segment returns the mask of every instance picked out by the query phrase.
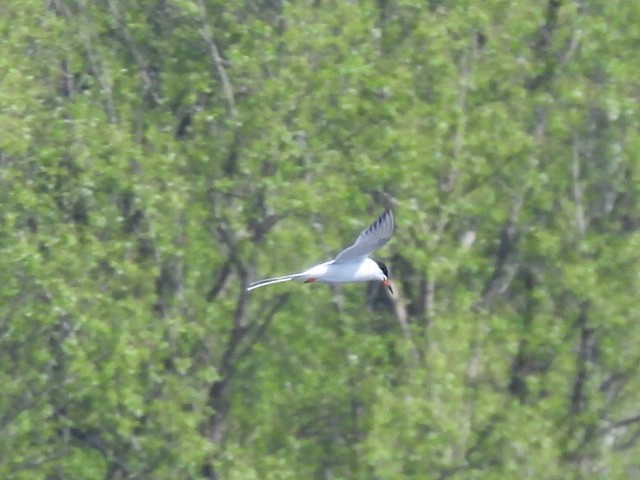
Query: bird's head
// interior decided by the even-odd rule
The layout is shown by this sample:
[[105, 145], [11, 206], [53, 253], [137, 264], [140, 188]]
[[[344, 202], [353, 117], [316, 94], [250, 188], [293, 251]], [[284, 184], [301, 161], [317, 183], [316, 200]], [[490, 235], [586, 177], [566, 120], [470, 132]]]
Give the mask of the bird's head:
[[377, 261], [376, 262], [381, 272], [381, 279], [382, 283], [392, 294], [394, 293], [389, 279], [388, 268], [383, 262]]

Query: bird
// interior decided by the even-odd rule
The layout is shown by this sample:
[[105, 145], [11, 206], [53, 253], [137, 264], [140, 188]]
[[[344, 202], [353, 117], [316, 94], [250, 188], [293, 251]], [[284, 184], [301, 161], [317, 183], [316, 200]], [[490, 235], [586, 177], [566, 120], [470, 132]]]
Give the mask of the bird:
[[342, 251], [332, 260], [314, 266], [302, 272], [278, 277], [268, 278], [251, 283], [247, 289], [249, 291], [269, 285], [296, 280], [306, 283], [320, 282], [325, 283], [344, 283], [374, 281], [380, 281], [393, 295], [393, 291], [389, 278], [389, 273], [387, 267], [383, 262], [373, 260], [369, 258], [372, 253], [386, 244], [392, 236], [395, 224], [391, 209], [386, 209], [375, 221], [358, 236], [354, 243]]

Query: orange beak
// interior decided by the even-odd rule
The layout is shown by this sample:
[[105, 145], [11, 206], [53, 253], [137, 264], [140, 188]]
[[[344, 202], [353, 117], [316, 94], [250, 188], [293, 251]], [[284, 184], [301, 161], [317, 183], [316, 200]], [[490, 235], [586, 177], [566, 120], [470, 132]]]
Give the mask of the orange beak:
[[387, 278], [388, 279], [384, 279], [382, 282], [384, 286], [384, 287], [388, 288], [392, 295], [394, 293], [392, 288], [390, 280]]

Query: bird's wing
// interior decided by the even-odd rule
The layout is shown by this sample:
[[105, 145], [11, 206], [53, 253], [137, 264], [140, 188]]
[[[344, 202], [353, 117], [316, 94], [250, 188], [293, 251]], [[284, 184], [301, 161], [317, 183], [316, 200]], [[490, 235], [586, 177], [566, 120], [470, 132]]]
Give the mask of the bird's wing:
[[278, 277], [269, 278], [261, 280], [251, 283], [247, 289], [249, 291], [265, 286], [273, 284], [285, 282], [290, 281], [300, 276], [300, 274], [292, 274], [294, 275], [289, 275]]
[[380, 248], [388, 242], [392, 235], [394, 230], [394, 220], [391, 210], [386, 209], [375, 222], [361, 233], [353, 244], [338, 254], [333, 263], [347, 263], [362, 258], [366, 258], [374, 251]]

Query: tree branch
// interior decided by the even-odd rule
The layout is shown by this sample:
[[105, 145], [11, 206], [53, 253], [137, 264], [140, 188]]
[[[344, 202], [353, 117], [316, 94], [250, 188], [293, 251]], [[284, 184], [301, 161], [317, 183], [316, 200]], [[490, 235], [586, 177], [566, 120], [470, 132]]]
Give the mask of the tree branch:
[[585, 237], [587, 226], [587, 220], [585, 215], [585, 211], [583, 199], [583, 191], [580, 183], [581, 171], [580, 155], [577, 137], [574, 136], [572, 147], [572, 162], [571, 166], [572, 184], [572, 194], [575, 207], [576, 226], [580, 239]]
[[613, 429], [625, 427], [636, 423], [640, 423], [640, 414], [638, 414], [612, 423], [612, 424], [609, 429]]
[[221, 55], [218, 47], [214, 39], [211, 28], [207, 22], [207, 17], [205, 4], [202, 0], [198, 0], [198, 5], [199, 5], [202, 17], [202, 25], [199, 31], [200, 34], [209, 49], [210, 54], [223, 86], [224, 91], [232, 117], [236, 117], [237, 113], [233, 91], [229, 78], [224, 65], [224, 61]]
[[509, 217], [500, 235], [500, 240], [495, 259], [493, 271], [490, 278], [487, 280], [480, 299], [473, 308], [484, 308], [490, 305], [495, 297], [505, 292], [511, 283], [516, 273], [516, 266], [509, 268], [508, 261], [514, 250], [518, 235], [517, 224], [526, 193], [525, 191], [514, 200]]

